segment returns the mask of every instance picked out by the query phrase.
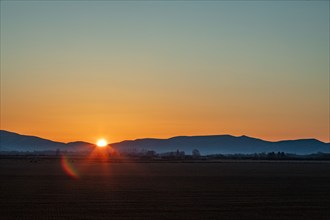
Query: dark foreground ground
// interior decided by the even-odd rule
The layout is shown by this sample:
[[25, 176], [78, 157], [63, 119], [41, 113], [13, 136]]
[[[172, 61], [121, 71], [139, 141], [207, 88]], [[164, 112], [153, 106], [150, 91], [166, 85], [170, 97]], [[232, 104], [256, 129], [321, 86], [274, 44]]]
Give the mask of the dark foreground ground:
[[181, 163], [115, 163], [79, 160], [69, 160], [68, 165], [75, 168], [78, 174], [77, 178], [72, 178], [63, 171], [60, 159], [44, 159], [36, 161], [25, 159], [0, 159], [0, 219], [7, 219], [156, 219], [291, 219], [330, 219], [330, 164], [326, 162], [253, 162]]

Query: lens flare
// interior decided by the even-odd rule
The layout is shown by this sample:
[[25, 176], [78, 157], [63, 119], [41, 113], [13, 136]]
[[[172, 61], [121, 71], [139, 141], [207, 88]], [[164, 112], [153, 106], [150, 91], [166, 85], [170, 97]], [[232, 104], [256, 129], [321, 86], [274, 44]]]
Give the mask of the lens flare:
[[67, 157], [68, 156], [62, 155], [61, 159], [61, 163], [62, 167], [66, 174], [74, 179], [78, 179], [79, 177], [78, 173], [74, 167], [72, 165]]

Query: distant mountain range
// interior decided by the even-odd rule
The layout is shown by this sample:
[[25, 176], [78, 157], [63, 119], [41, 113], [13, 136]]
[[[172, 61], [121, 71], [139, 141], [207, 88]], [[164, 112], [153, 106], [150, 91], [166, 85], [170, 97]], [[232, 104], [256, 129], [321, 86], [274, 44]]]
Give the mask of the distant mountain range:
[[285, 141], [271, 142], [245, 136], [241, 136], [237, 137], [229, 135], [213, 135], [209, 136], [182, 136], [165, 139], [151, 139], [151, 138], [128, 141], [124, 141], [119, 143], [115, 143], [110, 146], [112, 146], [120, 151], [131, 151], [143, 149], [148, 150], [153, 150], [159, 153], [179, 150], [184, 151], [190, 155], [193, 149], [198, 149], [202, 155], [211, 154], [229, 154], [240, 153], [245, 154], [250, 153], [273, 152], [281, 152], [301, 154], [308, 154], [320, 152], [326, 153], [330, 151], [330, 144], [319, 141], [315, 139], [283, 140]]
[[[110, 144], [114, 149], [122, 153], [137, 153], [152, 150], [161, 153], [177, 151], [185, 151], [186, 154], [191, 154], [192, 150], [198, 149], [202, 155], [213, 154], [231, 154], [240, 153], [245, 154], [249, 153], [274, 152], [281, 152], [299, 154], [309, 154], [321, 152], [326, 153], [330, 153], [330, 143], [325, 143], [315, 139], [309, 139], [287, 140], [272, 142], [246, 136], [216, 135], [212, 135], [208, 136], [180, 136], [167, 139], [161, 139], [149, 138], [133, 140], [128, 140]], [[62, 151], [83, 152], [94, 150], [95, 145], [90, 143], [80, 141], [67, 143], [57, 142], [33, 136], [22, 135], [8, 131], [0, 130], [0, 151], [54, 151], [58, 149]]]
[[95, 146], [95, 145], [85, 142], [80, 141], [67, 143], [57, 142], [49, 140], [34, 136], [23, 135], [3, 130], [0, 130], [0, 151], [55, 151], [58, 149], [62, 151], [72, 151], [76, 152], [78, 151], [82, 152], [87, 151], [91, 151]]

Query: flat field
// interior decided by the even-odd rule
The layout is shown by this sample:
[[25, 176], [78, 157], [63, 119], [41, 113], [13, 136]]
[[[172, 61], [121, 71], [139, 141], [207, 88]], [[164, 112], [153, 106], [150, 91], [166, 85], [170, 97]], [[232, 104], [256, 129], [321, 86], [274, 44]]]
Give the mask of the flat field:
[[65, 161], [44, 158], [40, 160], [20, 159], [0, 159], [0, 219], [7, 219], [136, 219], [287, 219], [330, 219], [330, 162], [273, 162], [229, 161], [184, 163], [180, 162], [128, 162], [89, 161], [81, 159], [69, 159]]

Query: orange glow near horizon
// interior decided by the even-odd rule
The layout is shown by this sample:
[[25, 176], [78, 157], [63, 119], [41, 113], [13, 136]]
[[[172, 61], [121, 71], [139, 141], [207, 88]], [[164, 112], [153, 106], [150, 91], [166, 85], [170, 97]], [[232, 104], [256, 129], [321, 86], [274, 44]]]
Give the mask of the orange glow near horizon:
[[[105, 140], [100, 139], [100, 145], [102, 145], [102, 147], [93, 147], [93, 148], [89, 154], [82, 160], [81, 161], [84, 165], [88, 165], [90, 161], [98, 161], [100, 166], [100, 172], [103, 172], [104, 175], [108, 175], [110, 171], [109, 168], [108, 164], [109, 160], [112, 156], [116, 156], [118, 159], [118, 155], [112, 147], [108, 145], [104, 146], [104, 142]], [[77, 164], [75, 167], [74, 158], [76, 157], [72, 156], [63, 154], [62, 156], [61, 154], [61, 165], [64, 172], [67, 175], [73, 179], [79, 179], [83, 177], [86, 172], [88, 173], [88, 166], [79, 167], [79, 169], [77, 169]]]
[[99, 147], [102, 148], [107, 146], [108, 144], [108, 142], [104, 139], [99, 139], [96, 144], [98, 148]]

